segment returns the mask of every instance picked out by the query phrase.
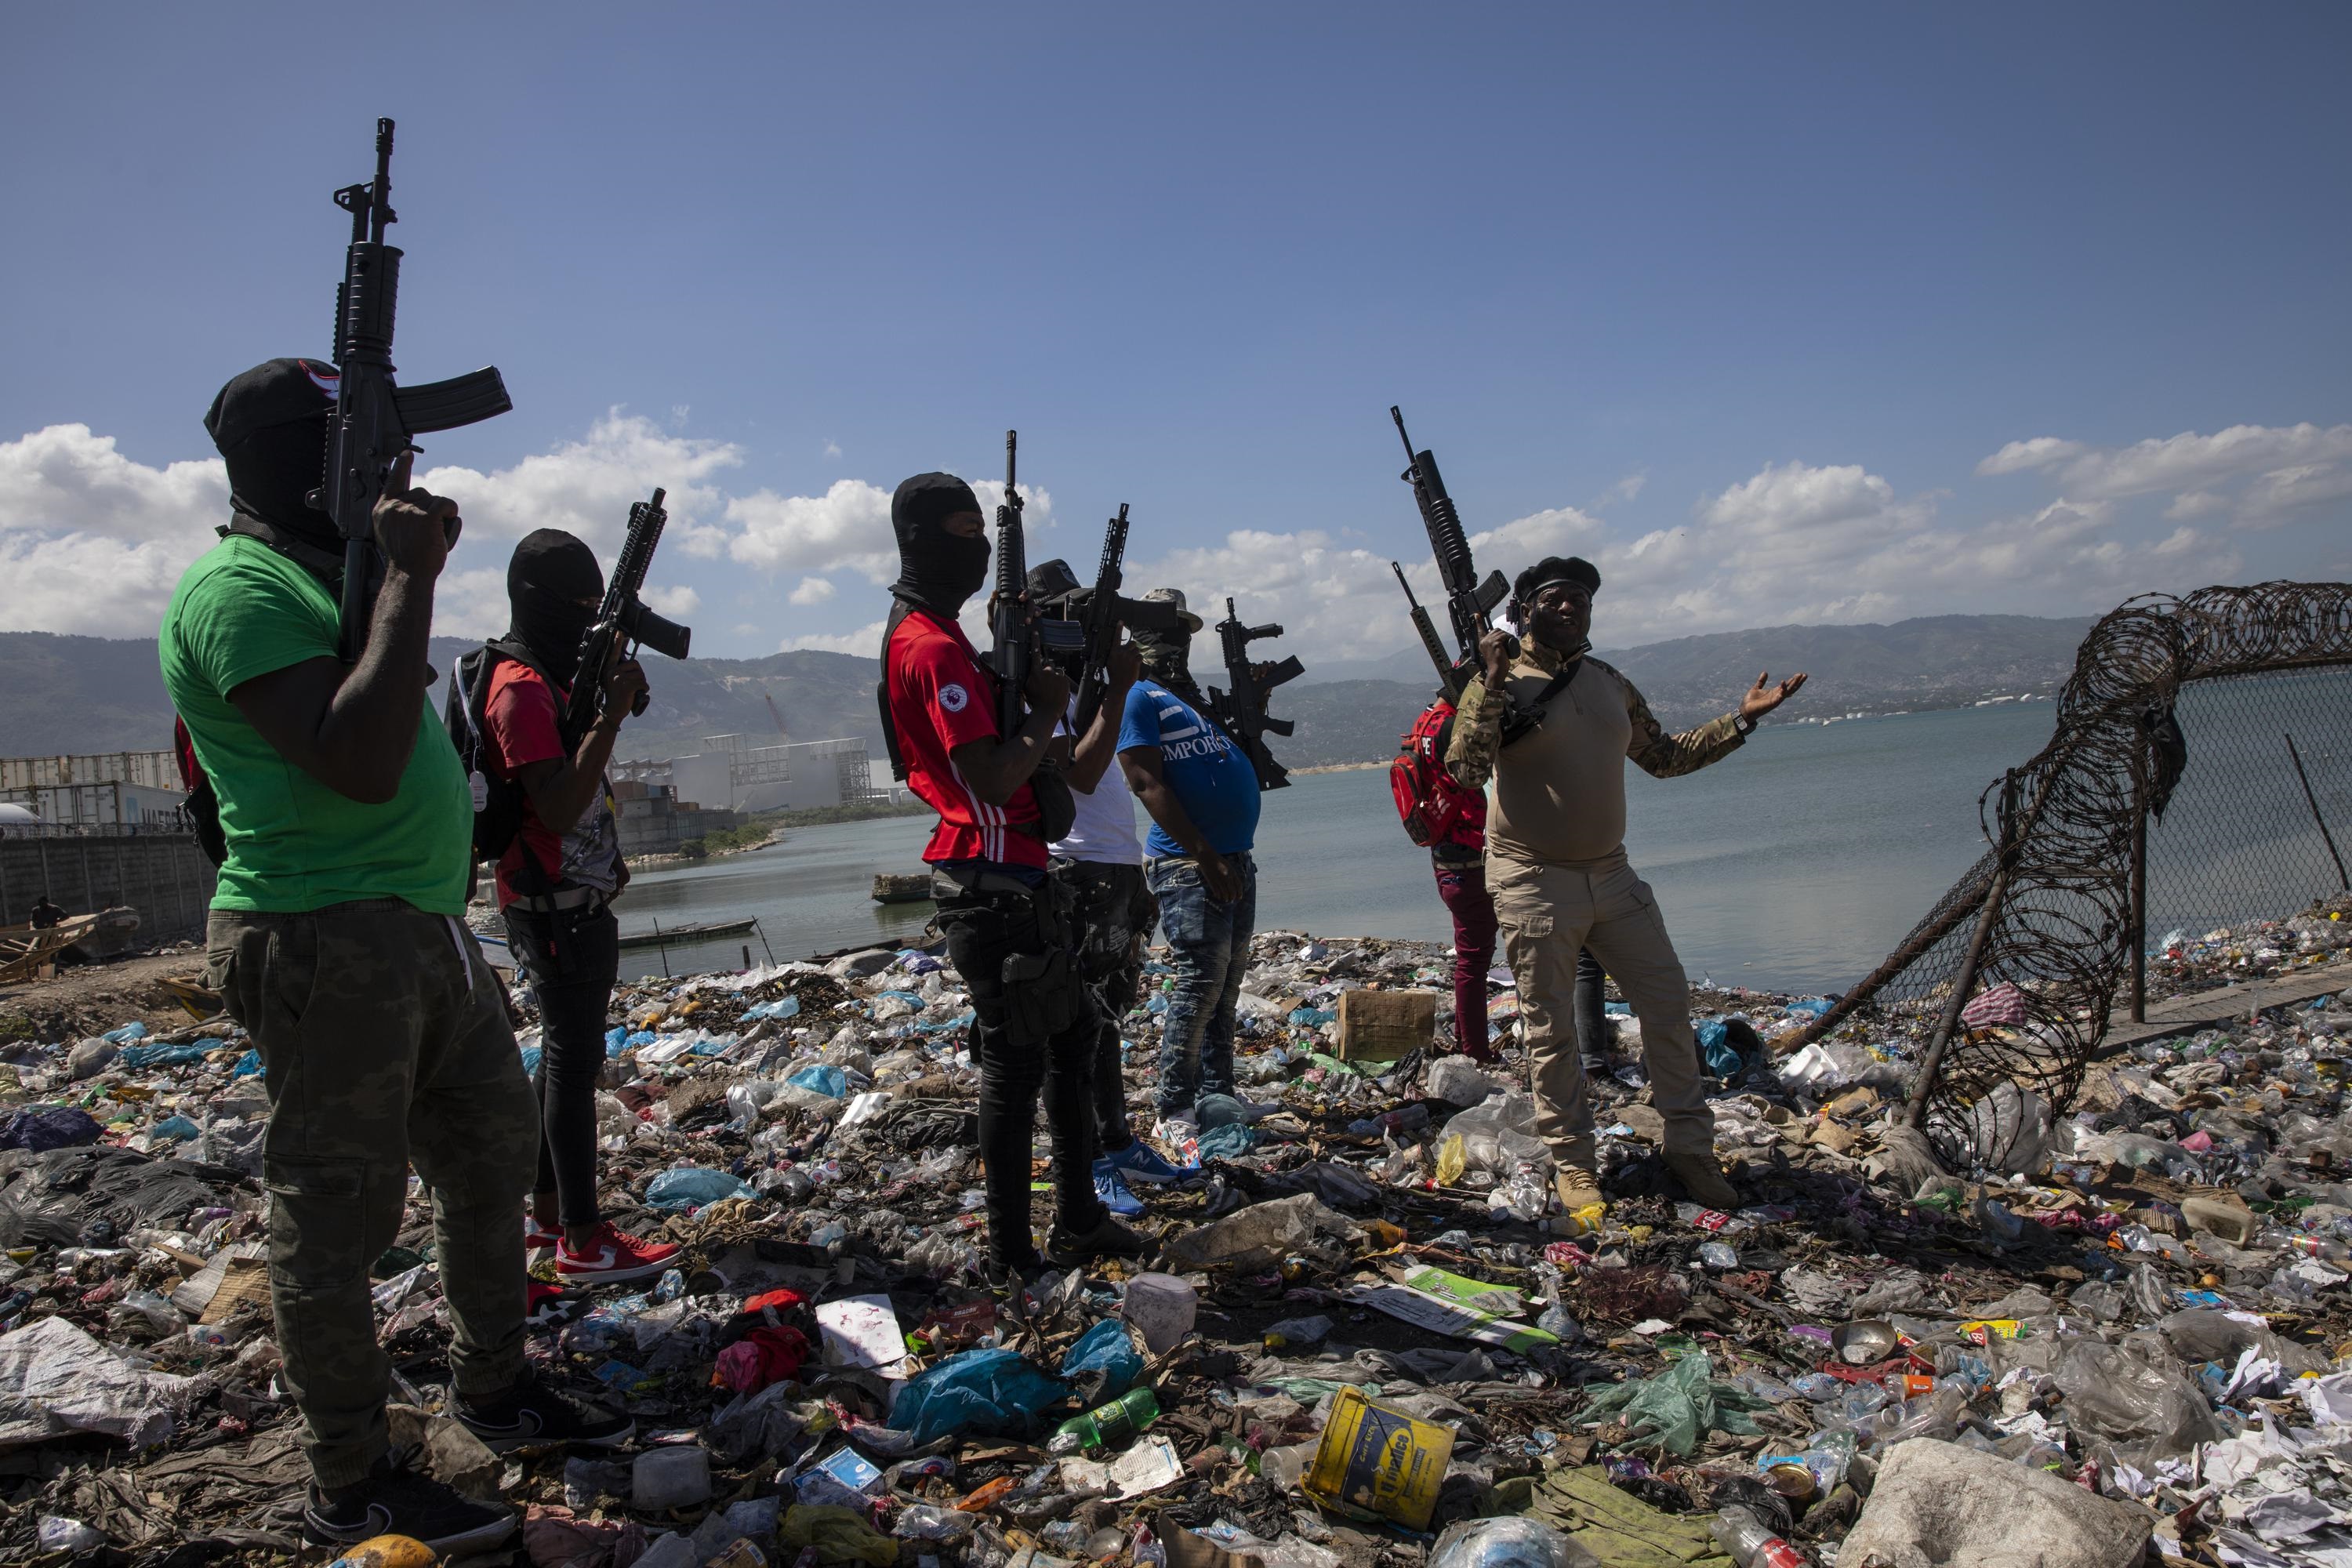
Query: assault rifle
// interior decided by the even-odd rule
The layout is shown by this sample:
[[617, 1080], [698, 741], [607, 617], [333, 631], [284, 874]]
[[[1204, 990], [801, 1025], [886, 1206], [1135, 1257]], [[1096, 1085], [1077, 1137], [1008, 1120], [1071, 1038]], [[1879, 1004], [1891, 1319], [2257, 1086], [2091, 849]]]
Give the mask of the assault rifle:
[[1024, 687], [1034, 651], [1027, 605], [1023, 597], [1026, 590], [1025, 542], [1023, 523], [1024, 502], [1016, 489], [1017, 431], [1006, 431], [1006, 476], [1003, 500], [996, 509], [996, 588], [991, 609], [993, 666], [999, 678], [999, 736], [1009, 739], [1017, 733], [1026, 710]]
[[[1445, 671], [1446, 690], [1455, 701], [1482, 668], [1478, 643], [1493, 627], [1492, 612], [1509, 596], [1508, 584], [1498, 570], [1479, 580], [1463, 526], [1430, 449], [1414, 450], [1397, 405], [1391, 412], [1410, 461], [1402, 478], [1412, 485], [1447, 596], [1447, 608], [1460, 656]], [[1501, 718], [1500, 741], [1506, 746], [1525, 736], [1543, 716], [1511, 704]], [[1445, 663], [1427, 614], [1415, 604], [1416, 625], [1434, 659]], [[1517, 639], [1507, 635], [1507, 658], [1516, 660], [1519, 650]]]
[[1292, 655], [1277, 664], [1258, 664], [1250, 659], [1249, 646], [1253, 641], [1282, 636], [1285, 628], [1277, 623], [1251, 627], [1239, 621], [1232, 597], [1227, 598], [1227, 616], [1216, 628], [1231, 689], [1223, 692], [1211, 688], [1212, 716], [1242, 749], [1256, 773], [1262, 792], [1286, 786], [1287, 772], [1269, 752], [1262, 736], [1267, 731], [1287, 737], [1294, 732], [1294, 721], [1268, 717], [1265, 710], [1272, 689], [1305, 673], [1298, 658]]
[[1121, 595], [1123, 554], [1129, 532], [1129, 505], [1121, 503], [1118, 515], [1108, 522], [1097, 578], [1077, 619], [1084, 629], [1081, 681], [1076, 703], [1074, 731], [1083, 735], [1104, 698], [1108, 658], [1118, 642], [1120, 626], [1140, 631], [1166, 631], [1179, 624], [1173, 605], [1125, 598]]
[[1418, 602], [1399, 563], [1392, 561], [1391, 567], [1407, 599], [1411, 617], [1426, 652], [1431, 658], [1449, 699], [1458, 701], [1462, 688], [1456, 684], [1457, 666], [1446, 655], [1428, 611]]
[[[625, 542], [593, 622], [584, 637], [564, 717], [564, 732], [577, 737], [594, 722], [602, 698], [603, 675], [618, 642], [625, 658], [632, 650], [626, 644], [641, 643], [674, 659], [688, 657], [690, 628], [669, 620], [646, 605], [639, 595], [666, 519], [664, 489], [656, 488], [649, 500], [632, 504]], [[641, 715], [648, 705], [646, 692], [638, 692], [631, 710]]]
[[374, 180], [336, 190], [332, 200], [353, 218], [344, 278], [338, 290], [334, 342], [339, 376], [324, 484], [309, 499], [329, 515], [345, 543], [338, 648], [342, 662], [354, 663], [364, 643], [373, 595], [373, 511], [394, 462], [413, 446], [413, 436], [475, 424], [510, 410], [511, 402], [495, 366], [433, 384], [396, 387], [392, 353], [401, 249], [384, 244], [385, 227], [397, 218], [389, 200], [394, 121], [378, 120]]
[[1498, 570], [1479, 581], [1460, 518], [1441, 478], [1431, 449], [1414, 450], [1399, 411], [1393, 405], [1391, 411], [1408, 456], [1408, 468], [1401, 477], [1412, 486], [1436, 560], [1463, 670], [1454, 688], [1457, 692], [1478, 669], [1477, 644], [1492, 627], [1492, 613], [1508, 596], [1508, 585]]

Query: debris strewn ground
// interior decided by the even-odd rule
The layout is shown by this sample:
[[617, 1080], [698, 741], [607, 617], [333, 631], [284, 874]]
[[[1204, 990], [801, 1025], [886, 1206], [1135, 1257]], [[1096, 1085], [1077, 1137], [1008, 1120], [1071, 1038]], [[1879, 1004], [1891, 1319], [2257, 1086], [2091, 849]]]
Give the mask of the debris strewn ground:
[[[1559, 1214], [1524, 1085], [1507, 973], [1490, 987], [1504, 1068], [1415, 1049], [1400, 1060], [1342, 1060], [1337, 1000], [1349, 989], [1430, 990], [1449, 1038], [1447, 955], [1426, 945], [1261, 934], [1244, 997], [1243, 1116], [1164, 1154], [1198, 1171], [1178, 1185], [1139, 1188], [1157, 1265], [1050, 1277], [1013, 1300], [983, 1287], [966, 999], [934, 952], [891, 950], [626, 988], [614, 1001], [602, 1118], [608, 1215], [686, 1247], [683, 1268], [572, 1302], [532, 1333], [547, 1373], [633, 1411], [639, 1439], [617, 1456], [495, 1458], [446, 1414], [446, 1326], [423, 1197], [376, 1269], [382, 1334], [397, 1369], [395, 1430], [445, 1481], [528, 1510], [509, 1557], [551, 1568], [758, 1568], [762, 1563], [1316, 1568], [1949, 1562], [2350, 1563], [2352, 1128], [2342, 1117], [2352, 992], [2105, 1059], [2066, 1114], [2005, 1106], [2003, 1146], [1955, 1171], [1896, 1120], [1918, 1037], [1915, 1020], [1862, 1018], [1801, 1056], [1773, 1062], [1761, 1046], [1827, 1000], [1698, 989], [1724, 1155], [1744, 1203], [1729, 1214], [1687, 1203], [1659, 1159], [1630, 1016], [1592, 1070], [1604, 1119], [1607, 1210]], [[174, 1021], [143, 978], [0, 1022], [0, 1558], [58, 1563], [265, 1562], [296, 1552], [303, 1470], [268, 1316], [259, 1063], [232, 1023]], [[2345, 907], [2165, 942], [2154, 994], [2343, 960], [2352, 930]], [[1167, 970], [1156, 961], [1127, 1034], [1130, 1097], [1142, 1131]]]

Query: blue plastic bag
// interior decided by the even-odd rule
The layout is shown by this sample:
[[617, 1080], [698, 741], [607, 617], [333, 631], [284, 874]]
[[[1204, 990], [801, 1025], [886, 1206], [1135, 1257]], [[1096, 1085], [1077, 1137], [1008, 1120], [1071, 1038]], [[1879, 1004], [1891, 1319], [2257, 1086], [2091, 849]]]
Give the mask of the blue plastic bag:
[[1696, 1024], [1696, 1034], [1708, 1076], [1721, 1078], [1732, 1076], [1741, 1069], [1742, 1060], [1738, 1053], [1729, 1043], [1727, 1022], [1721, 1018], [1708, 1018]]
[[1100, 1388], [1087, 1392], [1086, 1398], [1092, 1404], [1118, 1398], [1129, 1390], [1144, 1369], [1143, 1358], [1137, 1352], [1124, 1324], [1116, 1319], [1105, 1319], [1085, 1333], [1069, 1348], [1059, 1368], [1060, 1377], [1077, 1384], [1092, 1374], [1100, 1373]]
[[1786, 1010], [1789, 1015], [1801, 1015], [1816, 1018], [1825, 1016], [1834, 1005], [1831, 998], [1825, 997], [1798, 999], [1789, 1004]]
[[755, 1005], [744, 1013], [739, 1021], [744, 1023], [771, 1018], [780, 1019], [796, 1016], [800, 1013], [801, 1003], [797, 995], [788, 995], [778, 1000]]
[[132, 1070], [180, 1065], [202, 1059], [215, 1047], [207, 1041], [174, 1045], [129, 1046], [122, 1049], [118, 1059], [124, 1068]]
[[1037, 1413], [1072, 1394], [1068, 1385], [1043, 1373], [1010, 1348], [992, 1347], [964, 1352], [942, 1361], [902, 1385], [893, 1403], [888, 1424], [895, 1429], [909, 1433], [918, 1447], [958, 1432], [996, 1435], [1025, 1432], [1034, 1425]]
[[173, 1115], [157, 1123], [152, 1130], [154, 1139], [175, 1141], [196, 1137], [201, 1131], [197, 1123], [184, 1115]]
[[847, 1092], [846, 1076], [842, 1068], [830, 1064], [814, 1064], [789, 1076], [786, 1082], [835, 1099], [843, 1098]]
[[522, 1047], [520, 1054], [521, 1065], [527, 1078], [536, 1078], [543, 1055], [543, 1047], [538, 1044]]
[[702, 1167], [681, 1167], [662, 1172], [646, 1186], [646, 1205], [662, 1210], [679, 1210], [700, 1207], [728, 1199], [755, 1196], [753, 1188], [726, 1172]]
[[100, 1037], [119, 1046], [124, 1046], [144, 1038], [149, 1032], [143, 1022], [135, 1021], [130, 1024], [107, 1033]]
[[231, 1077], [239, 1078], [255, 1075], [262, 1072], [262, 1064], [257, 1048], [249, 1048], [232, 1067]]

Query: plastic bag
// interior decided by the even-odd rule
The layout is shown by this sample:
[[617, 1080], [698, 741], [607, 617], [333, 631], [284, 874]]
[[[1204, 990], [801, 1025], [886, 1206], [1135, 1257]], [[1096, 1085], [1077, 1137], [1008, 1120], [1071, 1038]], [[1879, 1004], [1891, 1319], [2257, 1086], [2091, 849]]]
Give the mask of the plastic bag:
[[962, 1430], [996, 1435], [1028, 1430], [1037, 1412], [1073, 1394], [1068, 1385], [1044, 1373], [1011, 1349], [996, 1347], [965, 1352], [945, 1359], [902, 1385], [892, 1405], [890, 1426], [912, 1434], [918, 1446]]
[[696, 1209], [725, 1199], [755, 1197], [754, 1190], [736, 1177], [721, 1171], [701, 1167], [682, 1167], [662, 1172], [647, 1185], [646, 1202], [649, 1207], [665, 1210]]
[[1059, 1375], [1078, 1388], [1082, 1403], [1092, 1406], [1123, 1395], [1143, 1372], [1144, 1360], [1136, 1351], [1125, 1323], [1107, 1318], [1091, 1328], [1070, 1347], [1059, 1367]]
[[788, 1077], [787, 1083], [836, 1100], [844, 1098], [847, 1091], [847, 1077], [842, 1068], [829, 1064], [815, 1064], [803, 1068]]
[[1536, 1519], [1522, 1515], [1460, 1521], [1447, 1528], [1440, 1536], [1429, 1558], [1428, 1568], [1599, 1568], [1601, 1560], [1565, 1533]]
[[2079, 1430], [2121, 1442], [2147, 1440], [2151, 1458], [2184, 1454], [2201, 1443], [2222, 1436], [2202, 1394], [2173, 1366], [2163, 1364], [2134, 1344], [2112, 1345], [2084, 1338], [2063, 1344], [2056, 1357], [2052, 1377], [2065, 1399], [2063, 1409], [2070, 1425]]
[[101, 1125], [82, 1110], [73, 1107], [35, 1106], [16, 1110], [0, 1128], [0, 1150], [51, 1151], [62, 1148], [85, 1146], [95, 1143], [102, 1132]]
[[1601, 1391], [1587, 1405], [1588, 1414], [1622, 1413], [1628, 1425], [1679, 1457], [1691, 1455], [1701, 1436], [1711, 1429], [1752, 1436], [1759, 1430], [1744, 1412], [1764, 1407], [1766, 1402], [1730, 1384], [1713, 1380], [1711, 1363], [1704, 1352], [1685, 1356], [1664, 1371], [1641, 1380], [1616, 1384]]
[[1359, 1227], [1307, 1193], [1252, 1205], [1212, 1223], [1181, 1234], [1167, 1243], [1166, 1257], [1182, 1270], [1223, 1263], [1240, 1265], [1248, 1260], [1272, 1260], [1309, 1245], [1319, 1231], [1353, 1240], [1362, 1234]]
[[866, 1563], [876, 1568], [890, 1568], [898, 1561], [899, 1542], [876, 1531], [858, 1511], [838, 1507], [800, 1504], [790, 1509], [780, 1522], [775, 1535], [779, 1545], [794, 1554], [813, 1548], [819, 1563]]
[[1424, 1091], [1431, 1098], [1454, 1106], [1475, 1107], [1486, 1100], [1501, 1085], [1464, 1057], [1442, 1056], [1429, 1065], [1424, 1079]]

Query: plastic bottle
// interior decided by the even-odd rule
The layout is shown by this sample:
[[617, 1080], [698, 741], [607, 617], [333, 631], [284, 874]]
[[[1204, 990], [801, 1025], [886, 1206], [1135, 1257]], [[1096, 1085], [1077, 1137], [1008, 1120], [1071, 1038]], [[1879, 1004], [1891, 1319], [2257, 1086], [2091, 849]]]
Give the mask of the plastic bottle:
[[1807, 1560], [1799, 1550], [1774, 1533], [1747, 1509], [1734, 1506], [1722, 1510], [1709, 1527], [1716, 1542], [1741, 1568], [1808, 1568]]
[[1118, 1399], [1065, 1423], [1048, 1443], [1048, 1451], [1056, 1455], [1096, 1452], [1127, 1444], [1156, 1420], [1160, 1412], [1155, 1394], [1149, 1387], [1133, 1389]]

